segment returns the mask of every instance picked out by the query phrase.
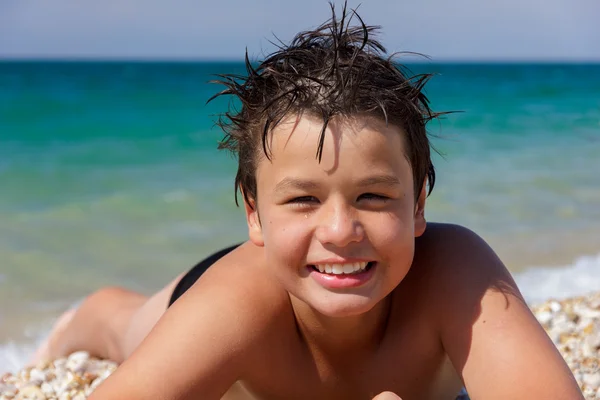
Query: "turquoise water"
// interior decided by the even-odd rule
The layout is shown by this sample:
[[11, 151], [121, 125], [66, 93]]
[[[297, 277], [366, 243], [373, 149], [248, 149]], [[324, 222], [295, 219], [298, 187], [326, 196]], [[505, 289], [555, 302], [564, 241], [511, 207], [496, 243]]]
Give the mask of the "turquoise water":
[[[229, 154], [215, 150], [222, 133], [214, 126], [215, 116], [228, 105], [223, 99], [205, 106], [206, 100], [221, 88], [207, 83], [215, 73], [244, 72], [242, 63], [80, 63], [0, 62], [0, 346], [10, 340], [25, 342], [59, 311], [88, 292], [105, 284], [122, 284], [148, 293], [158, 288], [211, 251], [245, 238], [246, 232], [242, 211], [233, 202], [235, 162]], [[415, 72], [438, 72], [426, 90], [435, 110], [462, 110], [428, 126], [443, 157], [436, 156], [438, 180], [427, 209], [428, 220], [464, 223], [488, 240], [513, 272], [545, 266], [572, 266], [580, 256], [600, 254], [600, 65], [494, 65], [422, 64], [409, 67]], [[600, 266], [592, 263], [587, 274]]]

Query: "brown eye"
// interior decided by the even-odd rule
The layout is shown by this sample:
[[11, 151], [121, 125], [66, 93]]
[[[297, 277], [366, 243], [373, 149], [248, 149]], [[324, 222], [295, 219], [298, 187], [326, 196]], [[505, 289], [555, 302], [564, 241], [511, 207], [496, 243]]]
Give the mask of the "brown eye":
[[366, 193], [359, 196], [358, 200], [378, 201], [380, 201], [384, 202], [390, 199], [389, 198], [389, 197], [381, 195], [370, 193]]
[[285, 203], [293, 207], [298, 208], [311, 208], [315, 206], [319, 203], [319, 201], [316, 197], [312, 196], [300, 196], [302, 197], [297, 197], [290, 200]]
[[290, 200], [288, 203], [318, 203], [318, 199], [316, 197], [312, 196], [301, 196], [303, 197], [298, 197]]

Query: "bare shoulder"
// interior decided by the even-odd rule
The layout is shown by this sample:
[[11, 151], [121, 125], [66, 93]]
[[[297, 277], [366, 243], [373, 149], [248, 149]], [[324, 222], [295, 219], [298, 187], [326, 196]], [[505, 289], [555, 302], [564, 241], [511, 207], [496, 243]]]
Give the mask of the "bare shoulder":
[[[416, 246], [417, 255], [421, 256], [423, 251], [433, 256], [439, 256], [450, 257], [454, 260], [458, 260], [462, 258], [466, 258], [472, 252], [480, 253], [489, 251], [489, 247], [481, 237], [471, 230], [461, 225], [444, 223], [428, 223], [425, 233], [416, 241], [417, 247]], [[436, 250], [431, 254], [430, 250]]]
[[287, 293], [273, 276], [268, 272], [263, 249], [247, 242], [237, 248], [220, 259], [208, 269], [182, 298], [189, 297], [188, 303], [195, 303], [202, 298], [208, 297], [213, 299], [212, 295], [218, 295], [219, 299], [225, 300], [245, 311], [251, 321], [262, 321], [262, 318], [269, 318], [277, 315], [282, 311], [282, 307], [289, 305], [289, 298]]
[[498, 257], [485, 240], [468, 228], [455, 224], [429, 223], [426, 231], [423, 236], [417, 239], [415, 253], [415, 263], [426, 273], [443, 285], [464, 286], [471, 288], [476, 282], [482, 285], [499, 284], [508, 278], [510, 286], [514, 286], [510, 275]]
[[471, 301], [480, 296], [482, 291], [492, 288], [504, 291], [512, 291], [515, 295], [520, 296], [516, 291], [516, 286], [510, 274], [501, 261], [485, 240], [468, 228], [459, 225], [440, 223], [428, 223], [426, 232], [416, 240], [414, 262], [410, 274], [414, 275], [413, 279], [418, 280], [421, 290], [428, 290], [431, 296], [445, 304], [449, 300], [458, 301], [460, 297]]
[[288, 299], [271, 278], [262, 271], [264, 267], [262, 250], [246, 243], [221, 259], [207, 270], [195, 284], [170, 307], [143, 342], [98, 391], [98, 398], [138, 398], [191, 399], [203, 392], [203, 398], [220, 398], [242, 376], [257, 365], [260, 356], [271, 348], [267, 345], [278, 326], [293, 317], [285, 311]]
[[433, 324], [441, 332], [447, 332], [449, 327], [458, 325], [467, 326], [478, 318], [481, 312], [481, 302], [486, 293], [497, 293], [503, 296], [509, 295], [516, 300], [523, 302], [522, 298], [514, 281], [509, 272], [485, 240], [468, 228], [456, 224], [428, 223], [426, 232], [416, 240], [414, 262], [408, 277], [415, 283], [415, 290], [420, 291], [425, 303], [424, 307], [433, 320]]
[[513, 399], [540, 398], [575, 399], [581, 396], [571, 373], [562, 358], [529, 309], [510, 273], [496, 254], [482, 238], [467, 228], [448, 224], [429, 224], [426, 234], [417, 240], [414, 267], [424, 284], [420, 287], [428, 292], [428, 309], [439, 331], [440, 341], [458, 373], [462, 378], [472, 398], [509, 398]]
[[293, 315], [287, 293], [276, 279], [267, 271], [263, 250], [250, 243], [245, 243], [219, 260], [204, 273], [192, 287], [173, 305], [173, 312], [184, 318], [193, 318], [199, 326], [212, 321], [205, 318], [196, 318], [198, 307], [207, 307], [211, 309], [210, 316], [214, 319], [225, 319], [230, 334], [234, 335], [233, 340], [244, 347], [244, 357], [251, 357], [255, 349], [258, 356], [264, 349], [265, 342], [271, 341], [274, 332], [278, 332], [282, 326], [293, 324]]
[[447, 332], [472, 325], [482, 315], [482, 305], [485, 298], [490, 296], [504, 299], [506, 307], [510, 303], [519, 303], [521, 307], [526, 305], [511, 274], [493, 250], [484, 239], [468, 228], [453, 224], [430, 223], [424, 235], [417, 240], [414, 264], [415, 268], [422, 277], [424, 288], [428, 291], [432, 315], [437, 320], [440, 330]]

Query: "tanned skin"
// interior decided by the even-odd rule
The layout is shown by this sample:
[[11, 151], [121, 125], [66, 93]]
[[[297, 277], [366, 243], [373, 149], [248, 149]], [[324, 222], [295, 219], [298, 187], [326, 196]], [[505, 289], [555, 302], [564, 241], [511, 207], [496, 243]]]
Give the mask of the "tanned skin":
[[[258, 203], [245, 204], [250, 240], [215, 263], [186, 293], [167, 309], [168, 300], [180, 276], [151, 298], [118, 288], [105, 288], [87, 298], [78, 310], [64, 314], [37, 358], [54, 358], [79, 349], [120, 362], [120, 367], [91, 395], [90, 400], [123, 399], [398, 399], [453, 399], [464, 385], [472, 399], [583, 399], [567, 365], [527, 306], [509, 272], [483, 239], [462, 226], [425, 222], [425, 188], [416, 196], [401, 128], [362, 115], [330, 122], [321, 163], [314, 160], [314, 145], [321, 126], [317, 119], [302, 115], [279, 125], [272, 134], [273, 160], [262, 160], [257, 171]], [[324, 287], [312, 266], [333, 259], [341, 261], [370, 260], [374, 266], [368, 282], [352, 288]]]

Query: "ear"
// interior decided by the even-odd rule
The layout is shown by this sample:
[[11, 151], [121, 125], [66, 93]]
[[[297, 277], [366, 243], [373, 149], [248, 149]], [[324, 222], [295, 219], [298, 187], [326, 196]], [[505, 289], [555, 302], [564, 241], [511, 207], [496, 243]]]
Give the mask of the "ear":
[[249, 199], [250, 203], [248, 203], [242, 193], [242, 197], [244, 198], [244, 205], [246, 216], [249, 233], [249, 238], [251, 242], [260, 247], [264, 246], [264, 242], [263, 238], [262, 229], [259, 216], [256, 201], [253, 199]]
[[425, 206], [427, 194], [427, 180], [425, 180], [423, 184], [417, 200], [415, 205], [414, 228], [414, 233], [415, 237], [420, 237], [425, 232], [427, 223], [424, 215], [425, 211]]

